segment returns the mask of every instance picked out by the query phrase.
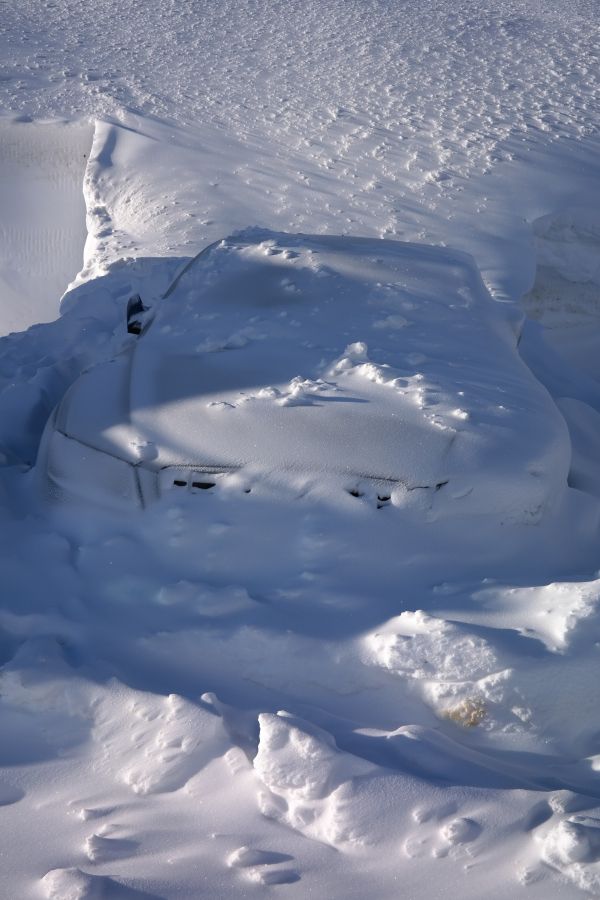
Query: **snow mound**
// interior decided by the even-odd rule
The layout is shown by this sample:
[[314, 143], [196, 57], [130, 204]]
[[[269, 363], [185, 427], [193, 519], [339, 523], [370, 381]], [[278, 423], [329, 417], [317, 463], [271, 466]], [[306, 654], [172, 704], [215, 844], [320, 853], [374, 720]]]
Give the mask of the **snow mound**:
[[107, 895], [104, 890], [106, 879], [102, 876], [88, 874], [77, 868], [69, 868], [67, 869], [56, 869], [49, 872], [42, 879], [46, 897], [50, 900], [100, 900]]
[[[279, 472], [342, 476], [345, 489], [360, 498], [366, 491], [364, 482], [380, 480], [379, 504], [399, 508], [419, 506], [431, 520], [461, 514], [496, 515], [506, 522], [535, 523], [559, 501], [565, 487], [571, 450], [563, 418], [518, 356], [511, 312], [492, 300], [471, 257], [445, 248], [344, 237], [295, 235], [250, 228], [211, 247], [183, 270], [172, 291], [157, 307], [151, 327], [116, 361], [89, 371], [70, 389], [56, 415], [56, 430], [81, 443], [138, 465], [140, 448], [149, 448], [143, 466], [157, 473], [171, 466], [203, 466], [217, 471], [249, 467], [255, 475]], [[60, 485], [77, 476], [75, 462], [64, 463], [67, 442], [59, 437], [48, 443], [48, 465]], [[101, 479], [96, 458], [94, 477], [79, 476], [81, 490], [97, 489]], [[69, 444], [74, 459], [78, 448]]]
[[[130, 708], [136, 727], [130, 752], [123, 755], [129, 758], [122, 771], [123, 780], [138, 794], [147, 794], [176, 790], [183, 786], [195, 775], [215, 758], [223, 756], [231, 747], [220, 717], [196, 706], [176, 695], [171, 695], [159, 704], [153, 699], [147, 704], [134, 701]], [[138, 752], [140, 745], [144, 747], [143, 753]]]
[[264, 815], [282, 822], [312, 837], [334, 845], [361, 843], [361, 838], [357, 830], [358, 823], [349, 806], [353, 792], [353, 782], [363, 776], [375, 773], [376, 768], [369, 763], [339, 750], [330, 734], [314, 725], [280, 711], [277, 715], [261, 714], [259, 718], [260, 736], [258, 752], [254, 761], [254, 770], [267, 789], [259, 797], [260, 808]]
[[395, 672], [409, 678], [422, 679], [435, 678], [442, 681], [455, 681], [481, 677], [493, 670], [497, 663], [493, 651], [483, 639], [463, 631], [455, 625], [417, 610], [416, 612], [404, 612], [387, 623], [385, 627], [367, 637], [367, 644], [378, 663]]
[[87, 873], [76, 867], [60, 868], [49, 871], [41, 880], [47, 900], [159, 900], [156, 896], [143, 891], [130, 888], [108, 876], [104, 875]]
[[589, 581], [561, 582], [531, 587], [486, 587], [474, 594], [475, 601], [489, 612], [491, 620], [499, 623], [509, 615], [514, 626], [526, 635], [541, 640], [551, 651], [562, 652], [568, 649], [577, 636], [596, 619], [600, 602], [600, 578]]
[[583, 890], [594, 896], [600, 896], [600, 818], [592, 815], [571, 815], [557, 821], [553, 820], [548, 830], [538, 836], [541, 847], [541, 860], [562, 874], [564, 878]]
[[367, 664], [380, 666], [405, 679], [418, 682], [414, 688], [439, 717], [463, 728], [480, 727], [491, 730], [514, 719], [509, 700], [513, 695], [511, 671], [503, 667], [494, 650], [487, 641], [465, 626], [451, 623], [418, 610], [403, 613], [366, 637], [364, 643], [364, 657]]

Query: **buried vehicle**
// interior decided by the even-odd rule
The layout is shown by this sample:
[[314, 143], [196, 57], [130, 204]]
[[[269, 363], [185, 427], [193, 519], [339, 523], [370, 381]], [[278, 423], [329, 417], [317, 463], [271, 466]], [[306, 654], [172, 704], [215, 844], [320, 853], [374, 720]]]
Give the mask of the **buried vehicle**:
[[307, 483], [324, 482], [378, 507], [408, 505], [418, 493], [431, 514], [491, 513], [506, 521], [536, 521], [566, 488], [570, 456], [569, 438], [560, 413], [518, 355], [514, 307], [492, 300], [471, 257], [446, 248], [361, 238], [297, 235], [250, 229], [212, 245], [187, 264], [165, 296], [149, 310], [138, 297], [129, 304], [130, 338], [117, 358], [89, 369], [71, 386], [47, 423], [36, 467], [54, 497], [77, 497], [122, 507], [146, 506], [166, 494], [203, 493], [227, 487], [248, 493], [262, 479], [306, 476]]

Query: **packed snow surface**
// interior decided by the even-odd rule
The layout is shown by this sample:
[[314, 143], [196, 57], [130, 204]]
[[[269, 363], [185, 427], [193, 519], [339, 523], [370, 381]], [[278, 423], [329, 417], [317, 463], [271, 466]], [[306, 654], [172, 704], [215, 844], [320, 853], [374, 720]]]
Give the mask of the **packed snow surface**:
[[[0, 823], [2, 900], [165, 900], [278, 896], [363, 900], [368, 897], [572, 900], [600, 895], [600, 474], [600, 140], [600, 9], [598, 0], [394, 3], [389, 0], [293, 0], [140, 2], [22, 0], [5, 6], [0, 24], [0, 586]], [[183, 489], [164, 479], [170, 465], [225, 470], [212, 489]], [[124, 471], [160, 483], [151, 504], [115, 503]], [[148, 308], [142, 336], [127, 334], [125, 309], [136, 294]]]

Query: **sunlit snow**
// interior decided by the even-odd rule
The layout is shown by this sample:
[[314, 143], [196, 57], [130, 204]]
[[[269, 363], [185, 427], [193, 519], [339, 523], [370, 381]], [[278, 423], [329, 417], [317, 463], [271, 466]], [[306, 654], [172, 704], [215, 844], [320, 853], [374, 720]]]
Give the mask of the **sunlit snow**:
[[[463, 898], [564, 900], [600, 895], [600, 353], [600, 6], [598, 0], [398, 3], [391, 0], [181, 0], [177, 2], [24, 0], [4, 5], [0, 32], [0, 828], [2, 900], [188, 900], [276, 896], [333, 900]], [[140, 295], [138, 332], [127, 331], [127, 302]]]

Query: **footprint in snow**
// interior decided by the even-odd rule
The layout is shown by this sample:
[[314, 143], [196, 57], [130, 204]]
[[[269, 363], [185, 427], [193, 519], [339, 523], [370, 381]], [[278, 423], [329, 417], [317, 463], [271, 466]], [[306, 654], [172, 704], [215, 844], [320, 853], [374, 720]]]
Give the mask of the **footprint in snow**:
[[420, 806], [415, 808], [412, 813], [412, 818], [416, 823], [421, 824], [434, 820], [439, 822], [451, 815], [455, 814], [457, 810], [457, 806], [456, 802], [451, 801], [438, 806], [422, 807]]
[[83, 822], [102, 818], [115, 812], [115, 806], [110, 806], [108, 807], [81, 807], [77, 813], [77, 817]]
[[516, 869], [516, 873], [517, 881], [525, 887], [540, 881], [547, 877], [547, 872], [542, 865], [536, 865], [532, 866], [525, 866]]
[[541, 861], [583, 889], [594, 895], [600, 894], [600, 810], [595, 808], [591, 815], [575, 814], [550, 823], [546, 831], [542, 825], [541, 833], [537, 836], [541, 846]]
[[131, 888], [107, 876], [93, 875], [85, 872], [78, 868], [60, 868], [49, 871], [41, 880], [46, 900], [101, 900], [101, 898], [114, 898], [120, 900], [163, 900], [159, 896]]
[[482, 829], [480, 825], [472, 819], [464, 817], [458, 817], [451, 820], [442, 826], [439, 831], [439, 835], [444, 843], [441, 847], [435, 848], [434, 854], [438, 859], [449, 855], [452, 848], [471, 843], [480, 835]]
[[214, 759], [221, 757], [231, 748], [231, 742], [226, 733], [221, 717], [214, 712], [209, 712], [175, 695], [170, 695], [155, 707], [151, 703], [149, 709], [143, 704], [135, 705], [132, 710], [138, 719], [139, 730], [135, 732], [136, 737], [131, 750], [131, 764], [123, 771], [123, 779], [137, 794], [148, 794], [178, 790]]
[[118, 837], [111, 833], [111, 826], [105, 826], [97, 832], [93, 833], [86, 839], [84, 847], [86, 855], [91, 862], [97, 863], [101, 863], [112, 860], [125, 858], [130, 856], [135, 853], [139, 845], [137, 841], [127, 838]]
[[565, 789], [553, 793], [545, 800], [534, 804], [521, 822], [522, 831], [531, 833], [538, 848], [538, 860], [532, 860], [530, 855], [515, 866], [517, 881], [525, 886], [546, 879], [554, 873], [559, 873], [559, 877], [572, 883], [592, 896], [600, 895], [600, 809], [595, 798], [575, 793]]
[[245, 753], [238, 747], [233, 747], [225, 753], [224, 758], [232, 775], [236, 775], [244, 771], [252, 771], [252, 766]]
[[291, 855], [274, 851], [269, 851], [242, 846], [233, 852], [227, 859], [227, 865], [232, 868], [242, 869], [249, 880], [265, 885], [290, 884], [300, 880], [299, 874], [292, 869], [278, 868], [272, 867], [294, 860]]
[[300, 875], [293, 870], [279, 870], [249, 869], [246, 874], [250, 880], [263, 885], [282, 885], [294, 883], [300, 881]]
[[410, 858], [419, 858], [430, 855], [435, 858], [456, 857], [463, 851], [472, 857], [473, 851], [465, 846], [475, 841], [482, 832], [481, 826], [472, 818], [456, 816], [456, 804], [448, 803], [436, 808], [427, 809], [418, 807], [412, 813], [413, 820], [420, 825], [430, 824], [430, 828], [410, 835], [405, 840], [403, 846], [404, 853]]
[[403, 849], [406, 856], [410, 858], [420, 858], [431, 854], [431, 843], [428, 838], [417, 835], [410, 835], [404, 842]]

